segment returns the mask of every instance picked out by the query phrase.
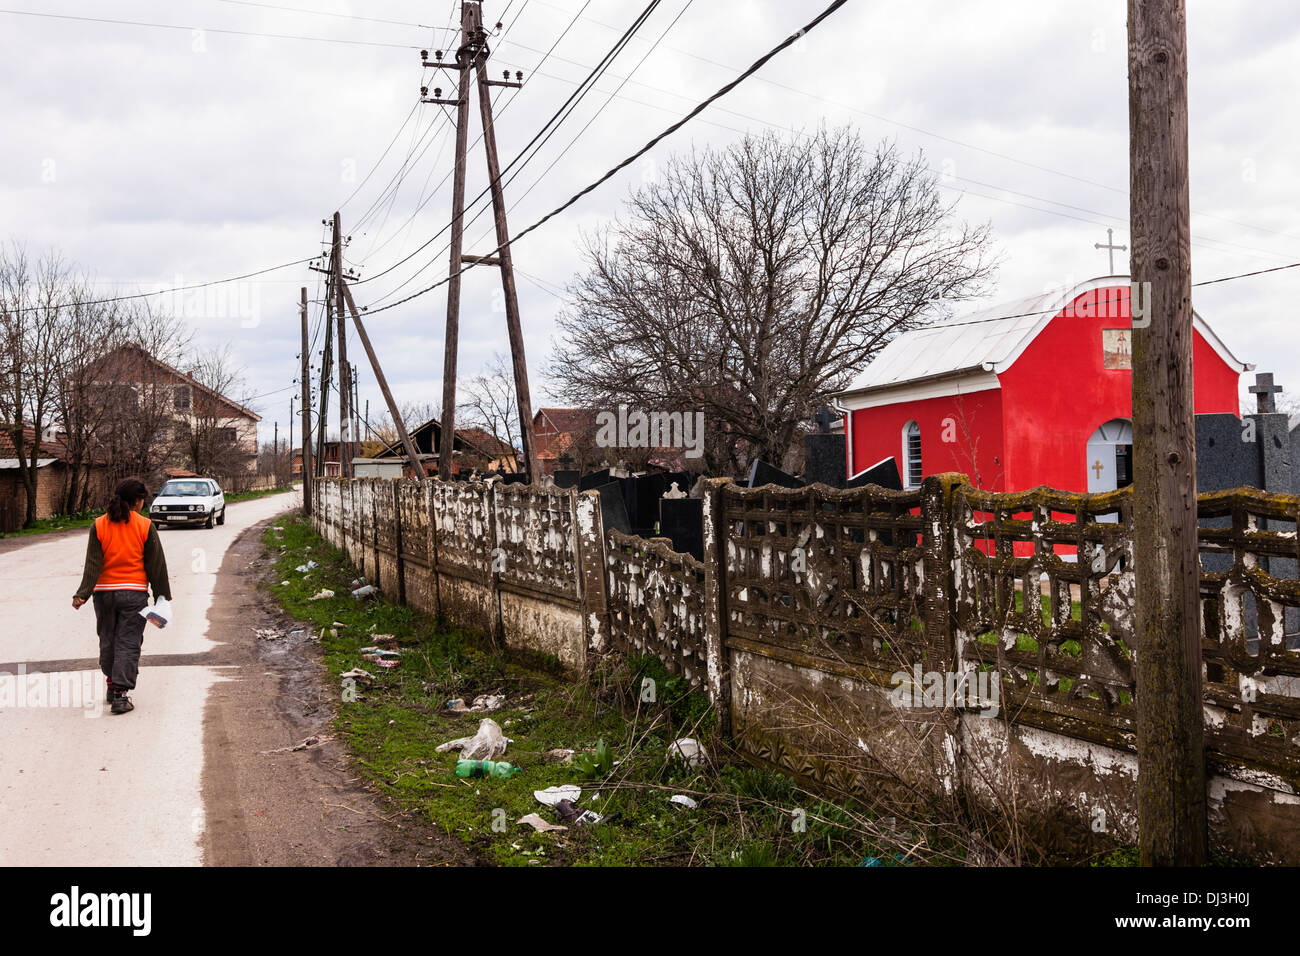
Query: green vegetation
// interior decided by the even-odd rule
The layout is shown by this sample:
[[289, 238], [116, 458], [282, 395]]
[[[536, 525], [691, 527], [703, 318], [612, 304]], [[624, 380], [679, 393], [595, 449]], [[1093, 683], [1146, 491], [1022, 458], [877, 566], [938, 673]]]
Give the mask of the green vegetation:
[[[717, 735], [709, 702], [653, 658], [603, 660], [588, 682], [575, 683], [549, 671], [524, 667], [474, 634], [443, 627], [405, 607], [381, 601], [356, 604], [347, 586], [357, 575], [344, 553], [325, 542], [300, 518], [287, 517], [264, 535], [277, 572], [269, 588], [290, 614], [320, 634], [325, 664], [336, 687], [341, 674], [358, 666], [374, 676], [356, 687], [358, 698], [338, 703], [334, 730], [350, 747], [357, 769], [400, 810], [417, 815], [464, 842], [491, 864], [511, 865], [859, 865], [867, 858], [894, 861], [893, 853], [877, 848], [850, 814], [802, 791], [790, 777], [737, 762]], [[438, 744], [474, 734], [484, 714], [447, 711], [449, 699], [504, 693], [505, 705], [490, 715], [511, 741], [503, 758], [523, 770], [510, 779], [462, 780], [454, 776], [457, 753], [437, 753]], [[565, 783], [582, 787], [581, 807], [605, 818], [598, 824], [539, 834], [515, 821], [531, 812], [558, 823], [555, 813], [537, 802], [532, 792]], [[703, 742], [710, 758], [700, 767], [668, 754], [671, 742], [687, 735]], [[363, 658], [359, 650], [391, 634], [380, 646], [402, 651], [402, 664], [387, 670]], [[698, 802], [693, 810], [669, 801], [676, 793]], [[576, 750], [571, 764], [547, 751]], [[293, 570], [310, 560], [320, 565], [305, 575]], [[309, 600], [323, 588], [335, 591], [333, 599]]]
[[225, 494], [226, 504], [255, 499], [277, 494], [285, 493], [293, 490], [293, 486], [278, 486], [272, 488], [230, 493]]
[[103, 509], [90, 509], [69, 515], [57, 515], [44, 519], [38, 519], [32, 526], [7, 533], [0, 533], [0, 538], [8, 538], [63, 531], [72, 529], [88, 527], [103, 513]]

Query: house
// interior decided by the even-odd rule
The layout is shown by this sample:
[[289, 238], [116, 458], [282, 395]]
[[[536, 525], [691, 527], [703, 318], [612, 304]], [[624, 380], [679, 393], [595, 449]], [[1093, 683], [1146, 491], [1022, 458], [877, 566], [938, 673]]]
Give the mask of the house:
[[148, 459], [163, 467], [183, 467], [227, 477], [257, 471], [257, 424], [262, 417], [240, 403], [207, 387], [189, 374], [172, 367], [136, 344], [117, 348], [99, 360], [93, 374], [106, 399], [119, 405], [125, 416], [138, 418], [152, 430], [152, 449]]
[[625, 461], [640, 470], [685, 471], [696, 461], [687, 457], [685, 449], [675, 446], [632, 447], [603, 446], [597, 441], [601, 430], [598, 410], [571, 408], [541, 408], [534, 415], [534, 434], [537, 451], [539, 476], [552, 475], [558, 469], [573, 468], [582, 472]]
[[[1131, 484], [1131, 330], [1129, 277], [1111, 276], [1086, 281], [1065, 292], [1049, 293], [990, 308], [951, 322], [908, 332], [891, 341], [853, 383], [837, 396], [845, 420], [848, 479], [891, 457], [897, 461], [905, 488], [917, 487], [925, 474], [963, 472], [978, 486], [991, 490], [1017, 490], [1043, 485], [1063, 490], [1100, 492]], [[1238, 360], [1200, 315], [1193, 316], [1194, 405], [1197, 415], [1238, 414], [1238, 376], [1253, 367]]]
[[[48, 518], [63, 511], [65, 497], [68, 493], [74, 464], [61, 433], [51, 431], [42, 437], [37, 459], [36, 502], [35, 515], [37, 519]], [[20, 463], [12, 432], [8, 428], [0, 430], [0, 533], [16, 530], [24, 522], [27, 506], [27, 491], [20, 468]], [[83, 464], [77, 483], [86, 482], [86, 500], [93, 506], [101, 508], [111, 493], [112, 480], [107, 464], [97, 457], [94, 461]], [[30, 460], [30, 448], [36, 436], [32, 428], [23, 428], [23, 460]]]
[[[518, 470], [518, 455], [515, 449], [480, 428], [456, 429], [453, 445], [452, 475], [468, 474], [473, 471], [485, 472], [491, 470], [512, 472]], [[424, 474], [435, 475], [440, 471], [441, 426], [437, 419], [431, 417], [408, 434], [415, 446]], [[375, 463], [385, 460], [405, 459], [405, 453], [401, 440], [395, 440], [388, 443], [368, 459], [354, 459], [354, 468], [360, 463], [367, 473], [389, 476], [392, 472]], [[401, 473], [408, 477], [413, 476], [409, 464], [403, 464]]]

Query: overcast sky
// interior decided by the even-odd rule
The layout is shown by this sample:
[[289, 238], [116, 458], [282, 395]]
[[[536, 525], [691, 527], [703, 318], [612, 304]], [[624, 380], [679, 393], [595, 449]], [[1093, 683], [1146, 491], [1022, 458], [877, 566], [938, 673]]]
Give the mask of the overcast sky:
[[[278, 9], [250, 0], [13, 0], [10, 10], [137, 22], [133, 25], [0, 13], [0, 202], [2, 233], [37, 251], [55, 247], [115, 294], [235, 276], [320, 253], [325, 232], [320, 220], [342, 210], [348, 264], [366, 279], [411, 255], [450, 219], [451, 126], [437, 105], [417, 105], [422, 76], [418, 50], [449, 46], [452, 0], [281, 0]], [[991, 222], [1003, 263], [989, 305], [1109, 272], [1106, 254], [1092, 248], [1113, 227], [1117, 243], [1128, 244], [1126, 35], [1124, 2], [850, 2], [832, 18], [652, 153], [514, 248], [535, 408], [551, 401], [543, 375], [565, 286], [580, 268], [577, 237], [609, 220], [654, 162], [696, 144], [726, 145], [746, 131], [851, 124], [870, 140], [893, 138], [904, 152], [923, 151], [965, 220]], [[1291, 0], [1190, 4], [1191, 189], [1194, 282], [1300, 261], [1300, 135], [1294, 121], [1300, 89], [1300, 13]], [[506, 192], [512, 231], [527, 226], [620, 160], [821, 10], [820, 0], [664, 0], [607, 75]], [[641, 1], [592, 0], [539, 69], [543, 56], [584, 6], [579, 0], [489, 0], [484, 20], [505, 19], [508, 34], [494, 42], [493, 71], [524, 69], [524, 89], [498, 94], [498, 138], [503, 160], [513, 158], [641, 10]], [[163, 301], [191, 316], [202, 344], [231, 344], [262, 414], [265, 441], [276, 418], [285, 430], [299, 347], [298, 288], [319, 299], [318, 275], [298, 265], [252, 281]], [[1232, 351], [1300, 396], [1299, 268], [1196, 290], [1194, 304]], [[440, 403], [445, 287], [373, 316], [368, 328], [399, 401]], [[467, 378], [507, 345], [497, 269], [475, 269], [466, 274], [462, 302], [460, 371]], [[392, 272], [355, 286], [358, 304], [383, 305], [446, 276], [445, 233]], [[485, 252], [493, 246], [490, 209], [466, 227], [466, 252]], [[383, 402], [355, 340], [348, 357], [361, 367], [361, 395], [376, 419]], [[468, 197], [487, 182], [480, 144], [470, 151]], [[603, 111], [553, 169], [542, 172], [602, 106]], [[469, 138], [480, 132], [474, 103]]]

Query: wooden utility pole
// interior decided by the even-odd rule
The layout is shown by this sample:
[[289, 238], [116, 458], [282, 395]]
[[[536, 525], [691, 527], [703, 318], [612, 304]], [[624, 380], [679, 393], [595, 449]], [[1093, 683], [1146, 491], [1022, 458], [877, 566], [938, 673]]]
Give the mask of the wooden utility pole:
[[1191, 300], [1187, 66], [1185, 0], [1128, 0], [1130, 152], [1130, 199], [1133, 295], [1144, 301], [1145, 317], [1134, 322], [1132, 368], [1136, 716], [1138, 763], [1138, 822], [1141, 863], [1152, 866], [1199, 866], [1207, 857], [1206, 791], [1199, 608], [1199, 576], [1195, 430], [1192, 367], [1193, 317]]
[[[462, 4], [460, 44], [456, 53], [455, 67], [441, 63], [441, 50], [436, 53], [437, 62], [425, 60], [425, 66], [458, 71], [458, 94], [455, 100], [443, 100], [438, 89], [423, 102], [457, 106], [457, 118], [450, 249], [439, 466], [440, 477], [449, 479], [452, 473], [455, 426], [458, 334], [461, 287], [460, 273], [465, 264], [499, 265], [501, 271], [525, 459], [525, 473], [532, 478], [536, 454], [526, 362], [493, 123], [489, 86], [521, 87], [522, 74], [516, 72], [516, 80], [489, 80], [486, 73], [489, 50], [479, 0], [465, 0]], [[499, 254], [495, 256], [471, 256], [463, 253], [464, 192], [469, 110], [470, 69], [476, 73], [483, 134]]]
[[312, 478], [311, 417], [309, 366], [309, 344], [307, 288], [302, 286], [300, 303], [301, 349], [300, 377], [302, 396], [301, 406], [303, 451], [302, 460], [303, 512], [309, 517], [312, 512]]
[[346, 317], [343, 306], [343, 294], [342, 241], [340, 215], [336, 210], [333, 216], [332, 231], [331, 268], [333, 275], [334, 309], [337, 321], [339, 386], [340, 453], [341, 475], [346, 478], [352, 477], [352, 436], [353, 424], [350, 406], [352, 398], [351, 371], [347, 356]]
[[325, 296], [325, 341], [322, 358], [321, 381], [319, 405], [316, 475], [323, 476], [325, 472], [326, 447], [329, 387], [333, 360], [332, 349], [333, 335], [332, 268], [330, 268], [331, 277], [327, 282]]
[[388, 406], [389, 411], [395, 423], [398, 435], [413, 471], [413, 475], [417, 480], [424, 477], [424, 471], [420, 462], [418, 452], [407, 431], [361, 319], [350, 290], [340, 279], [341, 295], [345, 298], [360, 340], [369, 359], [378, 384]]
[[493, 122], [489, 81], [486, 75], [486, 56], [475, 62], [484, 142], [494, 214], [497, 244], [501, 248], [497, 256], [505, 297], [505, 305], [524, 455], [524, 473], [532, 480], [538, 477], [535, 473], [536, 454], [528, 377], [506, 215]]

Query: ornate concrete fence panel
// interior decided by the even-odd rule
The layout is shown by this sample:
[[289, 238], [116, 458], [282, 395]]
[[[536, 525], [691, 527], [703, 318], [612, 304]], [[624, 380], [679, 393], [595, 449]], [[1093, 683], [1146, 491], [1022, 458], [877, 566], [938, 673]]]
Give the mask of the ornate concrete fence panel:
[[607, 532], [606, 581], [610, 629], [616, 648], [630, 655], [650, 655], [659, 659], [670, 673], [683, 676], [692, 686], [712, 696], [707, 680], [707, 661], [704, 590], [704, 565], [691, 556], [674, 552], [663, 538], [651, 541], [611, 530]]
[[1300, 787], [1300, 632], [1300, 580], [1296, 580], [1300, 553], [1297, 531], [1300, 497], [1242, 490], [1203, 495], [1198, 505], [1202, 524], [1199, 535], [1203, 566], [1227, 567], [1218, 571], [1201, 571], [1203, 658], [1206, 673], [1205, 702], [1207, 744], [1215, 750], [1240, 760], [1266, 764]]

